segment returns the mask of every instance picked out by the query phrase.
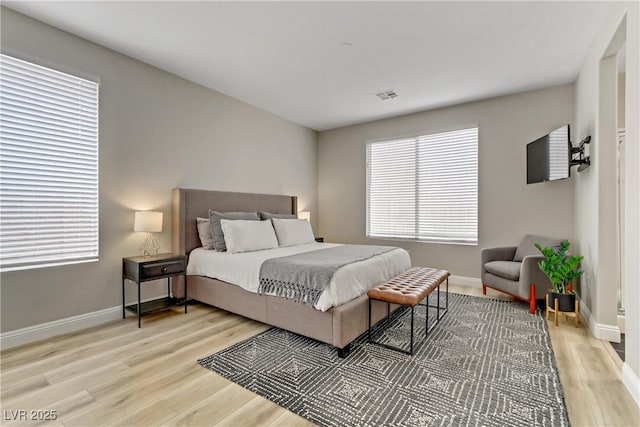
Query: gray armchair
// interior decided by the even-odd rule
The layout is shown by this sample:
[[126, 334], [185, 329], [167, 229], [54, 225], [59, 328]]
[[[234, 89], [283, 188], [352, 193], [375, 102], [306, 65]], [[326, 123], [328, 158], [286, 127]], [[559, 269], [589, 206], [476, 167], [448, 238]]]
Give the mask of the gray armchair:
[[481, 276], [484, 295], [487, 287], [506, 293], [520, 300], [529, 302], [530, 313], [535, 313], [536, 305], [536, 299], [543, 299], [546, 292], [552, 287], [548, 277], [540, 270], [538, 263], [544, 258], [533, 244], [538, 242], [544, 247], [559, 247], [561, 239], [554, 239], [532, 235], [526, 235], [518, 246], [486, 248], [481, 251]]

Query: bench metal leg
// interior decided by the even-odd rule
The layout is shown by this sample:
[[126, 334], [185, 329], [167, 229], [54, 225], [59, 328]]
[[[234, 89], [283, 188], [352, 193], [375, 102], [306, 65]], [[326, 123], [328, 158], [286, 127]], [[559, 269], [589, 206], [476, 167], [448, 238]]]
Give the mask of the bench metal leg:
[[414, 353], [414, 306], [412, 306], [411, 309], [411, 320], [410, 339], [410, 354], [413, 355]]
[[390, 304], [391, 303], [387, 302], [387, 327], [390, 323]]
[[[378, 322], [374, 325], [372, 322], [372, 302], [373, 298], [368, 298], [368, 320], [367, 341], [370, 342], [375, 343], [374, 338], [375, 334], [374, 333]], [[391, 323], [390, 316], [390, 303], [387, 303], [387, 308], [386, 325], [387, 329]], [[384, 318], [380, 320], [381, 322]]]
[[[428, 335], [436, 326], [448, 311], [449, 300], [448, 289], [449, 282], [447, 277], [446, 284], [445, 306], [441, 308], [440, 299], [440, 288], [441, 282], [437, 287], [436, 293], [437, 301], [435, 305], [431, 304], [429, 300], [430, 293], [423, 299], [424, 303], [418, 303], [418, 305], [425, 306], [425, 337], [418, 343], [414, 343], [415, 324], [414, 326], [415, 314], [415, 306], [410, 306], [411, 310], [410, 331], [410, 347], [409, 351], [382, 342], [374, 341], [374, 334], [372, 331], [378, 325], [372, 325], [372, 298], [369, 298], [368, 336], [368, 342], [410, 355], [414, 355], [414, 349], [418, 344], [422, 344], [426, 339]], [[429, 308], [437, 308], [435, 321], [430, 327], [429, 323]], [[386, 301], [382, 301], [387, 303], [387, 313], [386, 326], [389, 327], [391, 323], [390, 316], [390, 303]]]
[[426, 323], [425, 334], [425, 338], [428, 334], [429, 330], [429, 295], [428, 294], [426, 298], [425, 311]]
[[[374, 298], [369, 298], [369, 319], [368, 338], [368, 342], [382, 346], [386, 348], [404, 353], [410, 355], [414, 355], [414, 350], [415, 344], [414, 340], [415, 326], [415, 307], [411, 306], [410, 335], [410, 351], [388, 344], [380, 342], [374, 340], [375, 335], [375, 331], [377, 325], [372, 325], [371, 316], [371, 300]], [[388, 328], [390, 325], [390, 315], [388, 312], [385, 326]], [[390, 306], [390, 303], [387, 303], [388, 310]], [[400, 316], [393, 321], [397, 321]], [[385, 319], [383, 318], [380, 322], [381, 322]], [[399, 312], [395, 312], [395, 314]]]
[[448, 286], [448, 278], [447, 276], [446, 283], [446, 291], [445, 304], [445, 308], [443, 313], [442, 314], [443, 317], [448, 311], [448, 301], [449, 297]]
[[372, 307], [371, 304], [371, 300], [369, 297], [368, 302], [368, 340], [370, 343], [371, 339], [371, 319], [372, 321], [371, 316], [372, 316], [371, 311]]
[[[427, 329], [425, 335], [426, 335], [434, 329], [439, 322], [444, 316], [448, 311], [448, 302], [449, 298], [448, 289], [448, 277], [446, 280], [446, 285], [445, 306], [441, 308], [440, 301], [440, 284], [437, 288], [436, 296], [437, 296], [437, 304], [429, 304], [428, 297], [426, 298], [427, 302], [426, 304], [427, 308], [427, 314], [426, 312], [427, 320]], [[435, 323], [430, 327], [428, 326], [429, 322], [428, 319], [429, 311], [428, 309], [429, 307], [437, 309]]]
[[448, 286], [448, 277], [446, 280], [446, 285], [445, 308], [444, 306], [441, 310], [440, 305], [440, 286], [438, 286], [438, 320], [440, 320], [448, 311], [448, 301], [449, 297]]

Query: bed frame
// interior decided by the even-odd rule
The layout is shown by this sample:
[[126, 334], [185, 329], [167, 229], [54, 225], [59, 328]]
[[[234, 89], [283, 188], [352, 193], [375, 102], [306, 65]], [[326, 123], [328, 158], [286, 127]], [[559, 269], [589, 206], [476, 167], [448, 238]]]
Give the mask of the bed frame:
[[[350, 350], [350, 343], [360, 335], [367, 331], [368, 323], [368, 299], [365, 295], [324, 312], [315, 309], [311, 306], [280, 297], [255, 294], [235, 285], [202, 276], [187, 276], [189, 298], [271, 325], [279, 327], [329, 344], [337, 348], [339, 357], [346, 357]], [[193, 249], [201, 246], [196, 225], [196, 217], [208, 217], [208, 210], [227, 211], [261, 211], [297, 214], [297, 197], [292, 196], [256, 194], [186, 189], [173, 189], [172, 249], [175, 253], [188, 256]], [[387, 315], [386, 304], [373, 300], [372, 309], [372, 316], [374, 323]], [[178, 279], [173, 283], [173, 294], [178, 297], [184, 295], [183, 279]]]

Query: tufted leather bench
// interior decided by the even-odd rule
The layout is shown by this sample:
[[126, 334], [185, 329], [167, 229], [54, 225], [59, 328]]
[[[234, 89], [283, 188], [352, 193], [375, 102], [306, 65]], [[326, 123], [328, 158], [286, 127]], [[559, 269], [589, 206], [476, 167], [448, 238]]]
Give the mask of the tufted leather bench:
[[[388, 348], [413, 355], [414, 351], [414, 310], [417, 305], [425, 305], [426, 315], [425, 338], [446, 313], [448, 309], [448, 278], [451, 274], [447, 271], [423, 267], [414, 267], [384, 283], [370, 289], [367, 293], [369, 300], [369, 322], [368, 334], [369, 342], [381, 345]], [[387, 327], [390, 323], [390, 304], [396, 304], [411, 307], [411, 338], [409, 351], [385, 343], [374, 341], [372, 337], [371, 312], [371, 300], [377, 300], [387, 303]], [[445, 307], [440, 308], [440, 285], [446, 282], [447, 291]], [[429, 328], [429, 307], [437, 308], [436, 322]], [[428, 295], [437, 289], [437, 305], [430, 305], [428, 301]], [[419, 304], [423, 299], [427, 299], [426, 304]]]

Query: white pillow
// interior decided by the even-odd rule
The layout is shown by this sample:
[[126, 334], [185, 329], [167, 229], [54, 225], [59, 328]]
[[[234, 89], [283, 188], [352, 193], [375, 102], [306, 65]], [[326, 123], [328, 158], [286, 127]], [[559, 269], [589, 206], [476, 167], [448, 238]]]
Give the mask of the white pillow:
[[225, 244], [228, 252], [235, 253], [247, 252], [274, 248], [278, 248], [278, 242], [272, 225], [269, 220], [262, 221], [250, 220], [233, 220], [221, 219], [221, 225], [224, 235]]
[[292, 246], [315, 242], [314, 234], [310, 223], [305, 219], [284, 219], [272, 218], [273, 226], [278, 240], [279, 246]]

